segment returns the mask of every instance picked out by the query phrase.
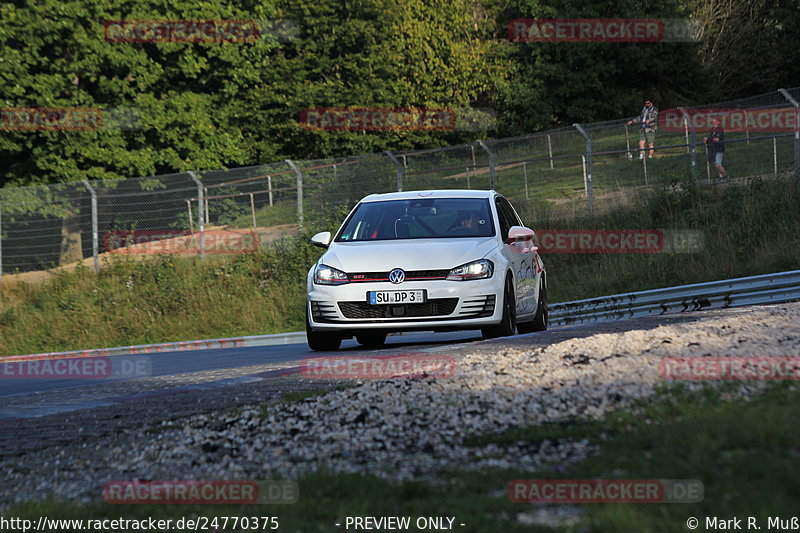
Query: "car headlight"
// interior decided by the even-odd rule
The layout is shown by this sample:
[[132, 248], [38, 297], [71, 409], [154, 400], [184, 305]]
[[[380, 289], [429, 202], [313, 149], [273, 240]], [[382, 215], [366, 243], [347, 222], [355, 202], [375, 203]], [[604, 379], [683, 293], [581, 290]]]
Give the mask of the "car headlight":
[[349, 281], [347, 274], [339, 270], [320, 263], [317, 267], [314, 273], [314, 283], [322, 285], [339, 285], [348, 283]]
[[465, 264], [452, 269], [448, 274], [446, 279], [449, 280], [461, 281], [491, 278], [495, 267], [491, 261], [484, 259]]

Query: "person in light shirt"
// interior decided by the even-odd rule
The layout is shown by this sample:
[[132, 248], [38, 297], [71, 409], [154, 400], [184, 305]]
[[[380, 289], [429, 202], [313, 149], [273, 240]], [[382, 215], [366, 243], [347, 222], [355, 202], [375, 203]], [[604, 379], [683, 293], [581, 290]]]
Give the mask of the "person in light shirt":
[[644, 106], [639, 116], [627, 122], [627, 126], [636, 123], [640, 124], [639, 158], [643, 160], [645, 152], [645, 144], [649, 145], [649, 158], [652, 158], [654, 154], [654, 144], [657, 125], [658, 110], [654, 107], [653, 101], [649, 99], [644, 102]]

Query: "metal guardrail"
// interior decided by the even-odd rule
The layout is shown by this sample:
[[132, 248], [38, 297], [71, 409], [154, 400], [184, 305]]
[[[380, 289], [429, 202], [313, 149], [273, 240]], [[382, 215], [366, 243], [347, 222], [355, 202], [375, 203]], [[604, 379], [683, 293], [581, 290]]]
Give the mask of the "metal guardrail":
[[800, 270], [702, 283], [645, 291], [627, 293], [555, 304], [550, 304], [550, 324], [555, 325], [578, 324], [599, 321], [618, 320], [637, 317], [652, 316], [710, 309], [762, 304], [772, 304], [800, 300]]

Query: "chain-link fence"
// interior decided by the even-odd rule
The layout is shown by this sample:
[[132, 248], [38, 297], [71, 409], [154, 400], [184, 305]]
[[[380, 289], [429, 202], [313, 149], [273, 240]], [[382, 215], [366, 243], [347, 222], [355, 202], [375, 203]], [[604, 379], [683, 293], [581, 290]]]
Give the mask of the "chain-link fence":
[[800, 163], [800, 87], [737, 100], [694, 107], [660, 110], [655, 133], [643, 131], [638, 119], [632, 118], [572, 126], [523, 136], [417, 151], [384, 153], [323, 160], [286, 161], [236, 169], [190, 172], [139, 178], [0, 189], [0, 274], [42, 270], [83, 261], [99, 265], [99, 258], [117, 253], [153, 254], [162, 252], [198, 255], [238, 252], [297, 232], [300, 227], [334, 227], [360, 198], [371, 193], [426, 189], [497, 189], [515, 202], [533, 205], [572, 205], [591, 212], [596, 204], [613, 205], [621, 198], [656, 185], [689, 178], [712, 182], [720, 173], [706, 143], [712, 119], [720, 119], [725, 133], [723, 168], [734, 178], [799, 175]]

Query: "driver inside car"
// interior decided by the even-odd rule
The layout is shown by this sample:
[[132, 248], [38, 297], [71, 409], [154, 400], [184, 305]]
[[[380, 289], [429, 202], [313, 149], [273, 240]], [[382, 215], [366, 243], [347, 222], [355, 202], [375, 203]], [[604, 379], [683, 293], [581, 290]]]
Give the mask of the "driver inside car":
[[468, 234], [475, 233], [481, 225], [485, 223], [480, 214], [475, 211], [469, 210], [458, 211], [458, 216], [448, 230], [449, 233], [454, 234]]

